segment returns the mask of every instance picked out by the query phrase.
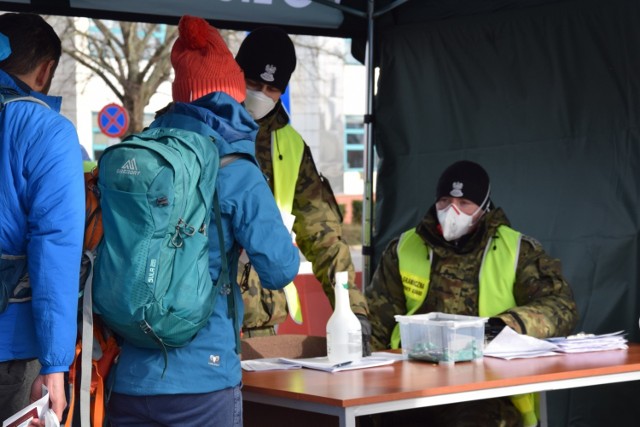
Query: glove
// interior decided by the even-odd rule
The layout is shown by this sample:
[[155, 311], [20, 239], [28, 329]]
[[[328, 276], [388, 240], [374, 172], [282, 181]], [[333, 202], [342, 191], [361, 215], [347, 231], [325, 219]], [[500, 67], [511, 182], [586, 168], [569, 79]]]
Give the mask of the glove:
[[485, 340], [487, 343], [494, 339], [502, 330], [506, 326], [505, 322], [501, 319], [496, 317], [490, 317], [485, 325]]
[[371, 356], [371, 343], [370, 345], [371, 338], [371, 334], [372, 330], [371, 325], [368, 319], [365, 315], [360, 314], [356, 314], [356, 316], [360, 322], [361, 326], [362, 340], [362, 357]]

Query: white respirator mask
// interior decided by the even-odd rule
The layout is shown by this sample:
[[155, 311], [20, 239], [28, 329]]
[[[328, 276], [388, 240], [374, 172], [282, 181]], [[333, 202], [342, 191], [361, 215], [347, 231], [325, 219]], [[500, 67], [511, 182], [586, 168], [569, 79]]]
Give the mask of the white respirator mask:
[[[443, 238], [447, 241], [452, 241], [460, 238], [470, 232], [475, 223], [473, 219], [476, 214], [481, 211], [485, 212], [489, 210], [489, 205], [488, 200], [490, 192], [488, 191], [484, 201], [483, 202], [476, 211], [469, 215], [463, 212], [453, 204], [450, 205], [441, 210], [436, 209], [437, 213], [437, 217], [442, 229]], [[478, 220], [483, 216], [479, 215]]]
[[246, 109], [255, 120], [258, 120], [266, 116], [270, 112], [272, 111], [277, 102], [263, 93], [264, 92], [247, 89], [244, 104]]
[[471, 215], [466, 214], [459, 210], [455, 205], [452, 204], [441, 210], [437, 210], [437, 218], [442, 228], [443, 238], [447, 241], [456, 240], [468, 233], [473, 225], [473, 216], [481, 209], [480, 207]]

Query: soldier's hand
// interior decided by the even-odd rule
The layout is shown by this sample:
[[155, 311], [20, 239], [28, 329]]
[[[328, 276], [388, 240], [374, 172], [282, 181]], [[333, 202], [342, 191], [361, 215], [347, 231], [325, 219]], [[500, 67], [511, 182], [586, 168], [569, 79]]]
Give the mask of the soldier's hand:
[[370, 343], [371, 339], [371, 334], [372, 330], [371, 325], [367, 317], [361, 314], [356, 314], [356, 316], [360, 322], [361, 326], [362, 340], [362, 357], [371, 356], [371, 345]]
[[488, 343], [496, 337], [503, 329], [506, 325], [502, 319], [495, 317], [490, 317], [485, 325], [485, 341]]

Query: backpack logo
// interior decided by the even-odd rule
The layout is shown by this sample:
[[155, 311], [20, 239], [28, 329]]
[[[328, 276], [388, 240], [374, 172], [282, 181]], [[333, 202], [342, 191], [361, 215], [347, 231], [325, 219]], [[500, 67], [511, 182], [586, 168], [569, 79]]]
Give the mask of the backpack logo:
[[138, 170], [137, 165], [135, 158], [130, 158], [132, 159], [127, 160], [117, 171], [116, 173], [121, 174], [135, 175], [139, 175], [140, 171]]
[[274, 77], [274, 73], [275, 73], [277, 69], [274, 65], [268, 64], [265, 67], [265, 72], [259, 75], [262, 79], [269, 82], [273, 82], [275, 80]]
[[157, 267], [157, 261], [156, 259], [152, 259], [151, 258], [150, 263], [148, 270], [147, 279], [147, 283], [152, 284], [153, 282], [154, 284]]

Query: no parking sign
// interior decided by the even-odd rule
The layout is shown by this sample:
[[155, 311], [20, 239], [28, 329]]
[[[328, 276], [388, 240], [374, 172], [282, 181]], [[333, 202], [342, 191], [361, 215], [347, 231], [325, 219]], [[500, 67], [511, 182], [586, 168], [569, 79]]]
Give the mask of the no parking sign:
[[98, 115], [98, 125], [103, 134], [109, 137], [117, 138], [123, 136], [127, 130], [129, 125], [129, 116], [127, 111], [122, 106], [112, 103], [102, 108]]

